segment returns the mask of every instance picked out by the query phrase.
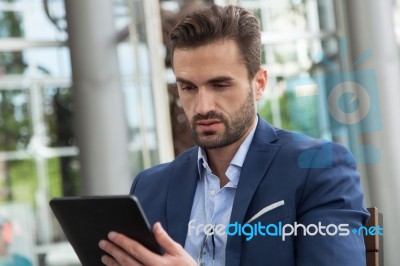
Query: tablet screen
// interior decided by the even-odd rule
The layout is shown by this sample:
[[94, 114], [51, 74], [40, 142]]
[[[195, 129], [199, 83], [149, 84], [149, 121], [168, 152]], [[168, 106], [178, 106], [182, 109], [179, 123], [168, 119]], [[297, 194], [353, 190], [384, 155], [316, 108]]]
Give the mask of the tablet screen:
[[50, 205], [65, 234], [78, 256], [83, 266], [102, 265], [101, 260], [101, 256], [105, 254], [98, 246], [100, 239], [107, 239], [107, 234], [111, 231], [115, 231], [123, 234], [139, 242], [146, 247], [156, 253], [160, 253], [160, 249], [154, 238], [147, 220], [143, 212], [137, 199], [133, 196], [107, 196], [85, 197], [55, 198], [50, 201]]

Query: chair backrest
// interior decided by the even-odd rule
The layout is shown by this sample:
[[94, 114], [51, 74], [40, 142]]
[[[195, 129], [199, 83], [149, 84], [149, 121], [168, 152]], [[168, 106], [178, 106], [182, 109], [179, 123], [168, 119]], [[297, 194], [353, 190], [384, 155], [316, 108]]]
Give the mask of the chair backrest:
[[366, 256], [367, 266], [384, 266], [383, 259], [383, 235], [379, 234], [378, 229], [383, 227], [383, 217], [382, 212], [381, 214], [375, 206], [371, 208], [367, 208], [371, 216], [366, 226], [368, 228], [373, 227], [372, 231], [369, 230], [368, 234], [364, 234], [364, 238], [366, 250]]

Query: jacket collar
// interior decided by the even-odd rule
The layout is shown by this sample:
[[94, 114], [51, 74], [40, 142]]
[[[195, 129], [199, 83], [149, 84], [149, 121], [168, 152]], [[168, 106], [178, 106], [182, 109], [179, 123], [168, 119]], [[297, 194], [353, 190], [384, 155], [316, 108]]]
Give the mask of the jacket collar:
[[193, 148], [178, 157], [171, 174], [168, 191], [167, 200], [167, 207], [166, 211], [167, 219], [167, 230], [172, 238], [183, 246], [185, 242], [193, 201], [196, 189], [197, 182], [199, 178], [199, 174], [197, 164], [197, 148]]
[[[236, 192], [231, 214], [230, 223], [234, 223], [237, 222], [243, 224], [245, 221], [245, 215], [255, 192], [262, 179], [263, 179], [272, 161], [281, 145], [273, 143], [278, 139], [274, 129], [264, 120], [260, 119], [252, 143], [248, 152], [244, 163]], [[241, 247], [241, 236], [230, 236], [228, 238], [226, 250], [226, 265], [240, 265]]]

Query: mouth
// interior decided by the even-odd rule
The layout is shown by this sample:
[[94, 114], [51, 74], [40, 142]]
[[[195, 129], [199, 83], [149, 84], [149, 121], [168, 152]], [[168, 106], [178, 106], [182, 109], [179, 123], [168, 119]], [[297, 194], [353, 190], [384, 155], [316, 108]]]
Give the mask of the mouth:
[[195, 123], [198, 125], [205, 126], [215, 124], [217, 123], [221, 123], [221, 121], [217, 119], [209, 119], [205, 120], [200, 120]]
[[197, 128], [201, 131], [215, 131], [220, 124], [223, 123], [219, 120], [217, 119], [209, 119], [205, 120], [200, 120], [196, 122]]

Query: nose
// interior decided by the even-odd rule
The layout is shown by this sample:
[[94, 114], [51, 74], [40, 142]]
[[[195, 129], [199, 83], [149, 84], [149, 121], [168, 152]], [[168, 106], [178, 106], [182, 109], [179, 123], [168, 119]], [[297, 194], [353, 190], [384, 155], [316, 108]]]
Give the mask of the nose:
[[215, 100], [212, 94], [213, 93], [208, 92], [207, 89], [203, 88], [199, 88], [197, 100], [196, 110], [195, 110], [197, 114], [205, 115], [209, 112], [214, 110], [215, 108]]

